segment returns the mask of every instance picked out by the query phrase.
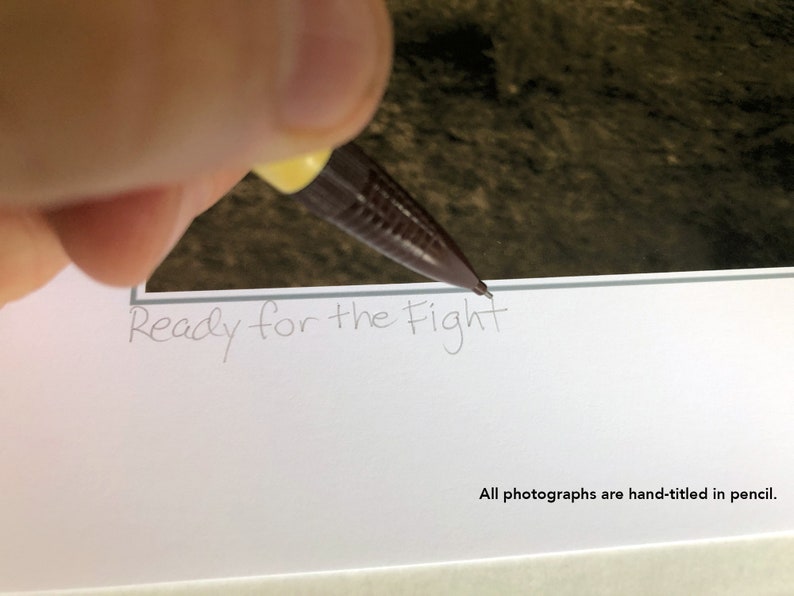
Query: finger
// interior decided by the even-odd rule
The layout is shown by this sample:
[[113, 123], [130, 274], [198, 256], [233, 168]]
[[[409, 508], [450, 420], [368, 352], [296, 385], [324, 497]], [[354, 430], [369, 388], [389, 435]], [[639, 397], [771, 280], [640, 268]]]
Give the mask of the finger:
[[44, 217], [39, 213], [9, 210], [0, 210], [0, 305], [28, 294], [46, 283], [64, 267], [68, 260], [53, 229]]
[[239, 0], [143, 0], [5, 1], [0, 9], [0, 202], [52, 205], [139, 189], [161, 187], [200, 176], [204, 172], [279, 159], [318, 148], [338, 145], [357, 133], [369, 120], [383, 91], [390, 64], [390, 25], [382, 0], [289, 0], [258, 2]]
[[245, 173], [244, 169], [232, 169], [208, 176], [201, 177], [187, 183], [126, 193], [61, 208], [50, 213], [49, 218], [61, 240], [61, 244], [71, 260], [88, 274], [98, 280], [113, 285], [128, 286], [143, 282], [162, 261], [196, 216], [227, 192]]

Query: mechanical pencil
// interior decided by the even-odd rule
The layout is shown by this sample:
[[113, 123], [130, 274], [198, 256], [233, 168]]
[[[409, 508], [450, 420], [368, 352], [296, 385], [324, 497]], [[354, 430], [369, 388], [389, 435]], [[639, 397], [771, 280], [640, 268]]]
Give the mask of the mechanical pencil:
[[478, 295], [493, 297], [457, 245], [443, 228], [378, 164], [352, 142], [331, 151], [326, 150], [279, 162], [253, 167], [252, 171], [278, 190], [301, 203], [312, 213], [329, 222], [398, 263], [429, 278], [474, 291]]

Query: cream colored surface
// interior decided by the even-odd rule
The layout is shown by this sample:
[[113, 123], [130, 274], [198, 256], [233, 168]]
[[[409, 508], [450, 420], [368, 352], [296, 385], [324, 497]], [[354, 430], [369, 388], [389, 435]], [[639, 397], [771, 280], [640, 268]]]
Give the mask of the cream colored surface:
[[321, 573], [228, 579], [121, 587], [84, 591], [77, 590], [27, 593], [71, 596], [79, 594], [144, 596], [273, 595], [299, 594], [307, 596], [361, 594], [373, 595], [414, 594], [467, 594], [490, 595], [523, 594], [564, 596], [571, 595], [689, 595], [754, 595], [794, 595], [794, 532], [735, 539], [701, 541], [660, 545], [428, 565]]
[[[606, 551], [602, 550], [794, 531], [794, 477], [791, 472], [794, 369], [792, 281], [787, 272], [702, 273], [688, 277], [636, 276], [594, 286], [538, 279], [516, 289], [495, 281], [493, 308], [456, 293], [436, 293], [291, 297], [259, 290], [189, 295], [209, 302], [169, 302], [177, 296], [101, 287], [71, 268], [41, 291], [0, 311], [0, 590], [55, 590], [254, 576], [268, 579], [229, 582], [229, 587], [272, 593], [459, 593], [461, 585], [502, 594], [525, 584], [551, 594], [588, 586], [586, 593], [615, 593], [614, 586], [696, 584], [736, 587], [774, 581], [780, 594], [787, 572], [781, 548], [752, 544], [713, 552], [687, 547], [681, 555], [666, 550]], [[663, 486], [732, 491], [773, 488], [775, 497], [749, 501], [729, 493], [706, 500], [611, 498], [615, 491], [658, 490]], [[573, 502], [503, 495], [581, 488], [610, 492]], [[494, 309], [468, 327], [466, 310]], [[480, 499], [484, 486], [500, 489], [501, 500]], [[387, 328], [370, 327], [363, 312], [390, 322]], [[484, 563], [438, 567], [437, 562], [476, 560]], [[444, 317], [460, 318], [459, 328], [443, 329]]]

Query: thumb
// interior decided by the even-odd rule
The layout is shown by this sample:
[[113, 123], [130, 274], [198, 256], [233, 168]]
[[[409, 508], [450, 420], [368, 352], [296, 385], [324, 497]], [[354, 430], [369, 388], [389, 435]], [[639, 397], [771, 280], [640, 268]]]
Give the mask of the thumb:
[[67, 257], [100, 281], [125, 285], [139, 282], [153, 270], [194, 216], [220, 197], [251, 165], [340, 144], [360, 131], [374, 113], [391, 67], [391, 31], [383, 0], [170, 0], [72, 0], [4, 0], [0, 6], [0, 225], [20, 233], [0, 234], [0, 300], [16, 298], [42, 284], [63, 265]]
[[355, 135], [370, 120], [385, 86], [391, 59], [391, 28], [382, 0], [289, 0], [258, 2], [239, 0], [186, 0], [158, 1], [80, 0], [73, 2], [12, 0], [0, 6], [0, 133], [0, 203], [20, 207], [55, 207], [188, 181], [201, 175], [287, 157], [314, 149], [338, 145]]

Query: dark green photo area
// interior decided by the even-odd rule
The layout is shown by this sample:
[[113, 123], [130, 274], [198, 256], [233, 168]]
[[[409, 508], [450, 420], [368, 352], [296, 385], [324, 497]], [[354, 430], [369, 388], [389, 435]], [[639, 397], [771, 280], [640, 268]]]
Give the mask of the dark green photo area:
[[[396, 47], [393, 75], [383, 104], [358, 143], [446, 227], [484, 279], [614, 274], [792, 266], [794, 257], [794, 2], [729, 0], [699, 3], [680, 0], [391, 0]], [[311, 215], [251, 175], [196, 222], [147, 284], [148, 291], [194, 290], [397, 283], [423, 280]]]

